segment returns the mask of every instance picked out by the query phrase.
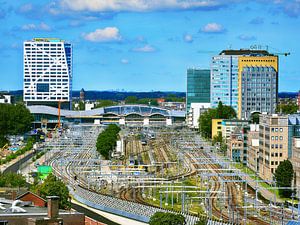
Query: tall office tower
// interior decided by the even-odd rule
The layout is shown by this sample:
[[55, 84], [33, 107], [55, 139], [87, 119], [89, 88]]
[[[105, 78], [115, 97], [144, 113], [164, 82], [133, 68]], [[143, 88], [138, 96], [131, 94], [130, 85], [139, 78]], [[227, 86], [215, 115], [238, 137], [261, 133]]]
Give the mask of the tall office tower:
[[219, 55], [212, 58], [211, 67], [211, 106], [215, 109], [220, 101], [225, 105], [232, 106], [237, 112], [238, 106], [238, 57], [241, 53], [237, 50], [223, 50]]
[[23, 98], [27, 105], [48, 105], [57, 107], [59, 102], [61, 102], [61, 107], [69, 109], [71, 108], [72, 94], [72, 45], [60, 39], [52, 38], [34, 38], [33, 40], [24, 42], [24, 69]]
[[239, 91], [238, 112], [238, 117], [241, 118], [249, 119], [253, 112], [266, 112], [271, 114], [275, 113], [276, 107], [278, 100], [278, 56], [270, 55], [268, 52], [259, 54], [239, 57], [239, 66], [238, 64], [239, 72], [239, 83], [238, 87]]
[[187, 72], [187, 83], [186, 104], [186, 108], [187, 112], [189, 112], [191, 105], [191, 103], [210, 103], [210, 70], [194, 69], [188, 69]]
[[277, 167], [280, 163], [288, 158], [288, 133], [289, 129], [288, 124], [288, 116], [281, 116], [274, 114], [273, 115], [261, 114], [259, 120], [259, 176], [263, 179], [268, 180], [269, 182], [273, 180], [273, 175]]
[[191, 128], [197, 129], [199, 128], [198, 124], [198, 120], [201, 114], [207, 110], [210, 106], [210, 70], [188, 69], [187, 72], [187, 82], [186, 105], [186, 113], [188, 126]]
[[223, 50], [219, 55], [212, 58], [211, 69], [211, 103], [213, 108], [217, 107], [219, 101], [226, 105], [232, 106], [238, 114], [238, 117], [248, 119], [252, 111], [253, 112], [265, 112], [274, 113], [277, 101], [278, 85], [278, 57], [270, 54], [264, 50], [252, 50], [243, 49], [239, 50]]

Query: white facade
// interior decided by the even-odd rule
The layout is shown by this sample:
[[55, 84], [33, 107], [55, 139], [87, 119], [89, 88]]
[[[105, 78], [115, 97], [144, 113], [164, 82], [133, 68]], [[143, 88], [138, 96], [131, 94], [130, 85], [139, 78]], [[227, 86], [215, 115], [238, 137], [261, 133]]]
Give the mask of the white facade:
[[211, 104], [209, 103], [191, 103], [191, 106], [188, 115], [188, 127], [196, 129], [199, 129], [199, 125], [198, 121], [201, 114], [202, 113], [206, 111], [207, 109], [211, 107]]
[[72, 96], [72, 45], [60, 39], [44, 38], [36, 38], [32, 40], [24, 42], [24, 80], [23, 87], [24, 93], [23, 98], [26, 103], [37, 102], [71, 102]]

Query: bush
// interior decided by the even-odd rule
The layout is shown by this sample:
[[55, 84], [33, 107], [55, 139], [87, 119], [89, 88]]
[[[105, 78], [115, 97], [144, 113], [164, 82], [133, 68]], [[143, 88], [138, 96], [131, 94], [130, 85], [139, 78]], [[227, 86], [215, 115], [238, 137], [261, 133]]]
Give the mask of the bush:
[[171, 213], [157, 212], [151, 216], [149, 223], [151, 225], [184, 225], [185, 223], [185, 218], [183, 215]]

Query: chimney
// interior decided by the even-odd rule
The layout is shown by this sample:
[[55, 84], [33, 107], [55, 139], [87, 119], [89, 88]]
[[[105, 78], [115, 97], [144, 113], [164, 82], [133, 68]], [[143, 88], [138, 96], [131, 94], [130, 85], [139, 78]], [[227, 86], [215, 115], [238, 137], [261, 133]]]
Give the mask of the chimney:
[[47, 201], [48, 217], [48, 218], [53, 219], [53, 218], [57, 218], [59, 213], [59, 197], [57, 196], [47, 196], [48, 201]]

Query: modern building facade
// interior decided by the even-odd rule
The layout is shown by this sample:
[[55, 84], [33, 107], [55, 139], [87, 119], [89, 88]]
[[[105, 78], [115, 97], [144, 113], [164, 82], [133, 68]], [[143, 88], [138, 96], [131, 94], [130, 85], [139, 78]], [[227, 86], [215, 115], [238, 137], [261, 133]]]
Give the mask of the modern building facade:
[[195, 129], [199, 129], [199, 117], [211, 107], [210, 103], [191, 103], [190, 109], [187, 115], [187, 124], [189, 128]]
[[265, 114], [260, 114], [259, 131], [259, 176], [263, 179], [269, 181], [269, 182], [273, 180], [273, 175], [277, 167], [280, 163], [288, 158], [288, 116], [280, 116], [276, 114], [271, 115]]
[[213, 108], [217, 107], [220, 101], [225, 105], [232, 106], [237, 112], [238, 106], [238, 55], [228, 51], [223, 51], [218, 55], [213, 57], [211, 64], [211, 88], [210, 101]]
[[24, 67], [23, 100], [28, 105], [48, 105], [57, 107], [60, 101], [63, 108], [71, 109], [72, 93], [72, 45], [63, 40], [54, 38], [35, 38], [32, 40], [24, 42], [24, 59], [23, 57]]
[[219, 101], [226, 105], [231, 106], [236, 110], [239, 118], [249, 119], [252, 112], [263, 112], [274, 113], [278, 99], [278, 57], [271, 54], [267, 51], [263, 50], [255, 50], [241, 49], [239, 50], [223, 50], [219, 55], [212, 57], [211, 68], [211, 104], [213, 108], [217, 107]]
[[278, 100], [278, 56], [271, 55], [266, 52], [261, 52], [261, 53], [253, 55], [240, 56], [238, 63], [239, 73], [238, 81], [239, 79], [238, 91], [238, 117], [241, 118], [249, 119], [252, 113], [257, 112], [266, 112], [271, 114], [275, 113], [276, 107]]
[[194, 69], [188, 69], [187, 72], [187, 83], [186, 104], [186, 112], [188, 113], [190, 109], [191, 105], [191, 103], [210, 103], [210, 70]]

